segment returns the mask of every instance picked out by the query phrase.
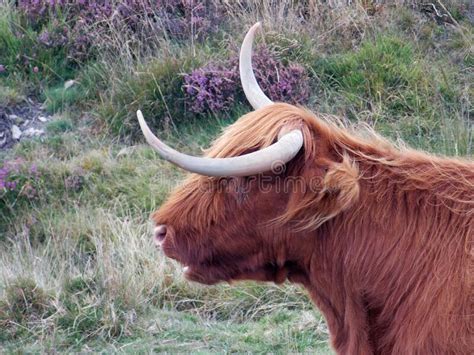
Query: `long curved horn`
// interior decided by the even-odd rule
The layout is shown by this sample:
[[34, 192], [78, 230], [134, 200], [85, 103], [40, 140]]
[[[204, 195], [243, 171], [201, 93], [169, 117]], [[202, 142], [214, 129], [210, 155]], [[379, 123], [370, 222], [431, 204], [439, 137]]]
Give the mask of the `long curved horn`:
[[179, 152], [168, 146], [157, 138], [151, 131], [146, 123], [140, 110], [138, 110], [137, 115], [141, 129], [148, 143], [166, 160], [188, 171], [208, 176], [216, 176], [220, 177], [231, 176], [248, 176], [276, 169], [280, 165], [288, 162], [296, 155], [303, 145], [303, 136], [301, 130], [294, 130], [285, 134], [275, 143], [270, 146], [258, 151], [241, 156], [225, 158], [196, 157], [187, 155]]
[[256, 30], [262, 25], [258, 22], [253, 25], [247, 33], [243, 41], [241, 48], [239, 66], [242, 86], [247, 99], [255, 110], [274, 103], [267, 97], [258, 84], [253, 71], [252, 64], [252, 44]]

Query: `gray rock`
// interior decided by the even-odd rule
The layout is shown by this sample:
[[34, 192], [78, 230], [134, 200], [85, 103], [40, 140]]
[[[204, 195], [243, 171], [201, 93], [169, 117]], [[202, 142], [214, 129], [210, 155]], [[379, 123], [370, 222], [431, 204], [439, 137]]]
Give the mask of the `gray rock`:
[[45, 133], [44, 130], [40, 129], [36, 129], [31, 127], [22, 132], [27, 137], [37, 137], [42, 135]]
[[2, 149], [9, 148], [13, 143], [11, 136], [11, 128], [12, 122], [8, 117], [6, 113], [0, 108], [0, 149]]
[[11, 129], [12, 139], [17, 140], [19, 140], [22, 134], [22, 132], [18, 126], [14, 125], [12, 125]]
[[69, 80], [64, 83], [64, 88], [67, 89], [68, 89], [77, 83], [75, 80]]
[[43, 122], [43, 123], [48, 121], [48, 118], [43, 116], [39, 116], [38, 119], [39, 121]]

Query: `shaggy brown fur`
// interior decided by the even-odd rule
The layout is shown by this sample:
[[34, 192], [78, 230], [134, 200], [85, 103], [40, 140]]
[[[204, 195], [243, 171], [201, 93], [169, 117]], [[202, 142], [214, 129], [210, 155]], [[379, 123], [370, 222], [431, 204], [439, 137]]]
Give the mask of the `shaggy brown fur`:
[[474, 230], [474, 162], [437, 157], [413, 150], [397, 148], [373, 133], [364, 138], [297, 107], [285, 104], [275, 104], [244, 116], [226, 130], [206, 154], [211, 157], [237, 156], [266, 147], [275, 142], [282, 131], [299, 127], [304, 135], [304, 148], [286, 167], [286, 171], [245, 178], [214, 178], [192, 175], [153, 216], [156, 223], [169, 226], [163, 245], [164, 253], [189, 267], [187, 278], [207, 284], [242, 279], [281, 282], [287, 280], [303, 284], [327, 320], [334, 348], [341, 354], [469, 354], [474, 350], [473, 240]]

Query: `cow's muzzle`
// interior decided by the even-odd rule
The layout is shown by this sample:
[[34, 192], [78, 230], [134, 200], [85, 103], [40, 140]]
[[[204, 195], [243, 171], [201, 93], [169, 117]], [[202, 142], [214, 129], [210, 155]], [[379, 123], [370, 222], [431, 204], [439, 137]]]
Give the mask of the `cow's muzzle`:
[[154, 242], [156, 246], [161, 246], [165, 240], [168, 232], [168, 229], [166, 225], [159, 225], [155, 227], [153, 235]]

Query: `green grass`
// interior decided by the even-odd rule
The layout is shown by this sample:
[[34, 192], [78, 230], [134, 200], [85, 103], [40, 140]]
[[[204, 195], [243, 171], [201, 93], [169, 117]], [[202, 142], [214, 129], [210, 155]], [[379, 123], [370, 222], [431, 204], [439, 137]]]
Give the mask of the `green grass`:
[[[377, 35], [374, 39], [369, 39], [363, 42], [357, 51], [349, 51], [319, 59], [314, 63], [313, 71], [321, 88], [325, 91], [328, 98], [326, 105], [331, 105], [331, 111], [344, 112], [349, 119], [366, 121], [377, 130], [395, 138], [400, 137], [412, 146], [437, 152], [444, 152], [447, 131], [453, 125], [463, 121], [463, 117], [457, 117], [455, 113], [459, 110], [462, 87], [457, 83], [458, 73], [450, 69], [446, 61], [427, 60], [423, 53], [402, 36]], [[468, 154], [467, 146], [457, 153]]]
[[58, 45], [50, 47], [42, 44], [36, 39], [42, 30], [57, 31], [68, 24], [59, 16], [47, 19], [43, 25], [37, 28], [29, 27], [17, 11], [13, 10], [8, 1], [0, 3], [0, 64], [4, 65], [10, 81], [21, 82], [24, 90], [27, 90], [30, 94], [42, 97], [43, 88], [71, 79], [77, 70], [77, 66], [73, 59], [68, 57], [66, 47]]
[[21, 93], [20, 89], [12, 87], [0, 85], [0, 106], [4, 106], [5, 107], [18, 104], [22, 101], [23, 101], [24, 97]]
[[[150, 148], [144, 145], [128, 148], [103, 139], [89, 140], [63, 129], [58, 129], [44, 141], [29, 141], [16, 146], [13, 155], [37, 164], [41, 176], [37, 195], [30, 199], [9, 201], [8, 209], [2, 208], [3, 247], [0, 251], [0, 292], [5, 296], [0, 303], [1, 347], [5, 352], [26, 351], [78, 351], [86, 347], [99, 351], [124, 350], [130, 352], [152, 349], [156, 351], [185, 351], [191, 347], [203, 352], [228, 350], [233, 351], [268, 352], [320, 351], [327, 354], [327, 331], [320, 315], [314, 311], [303, 290], [289, 285], [283, 287], [250, 283], [204, 287], [184, 281], [179, 266], [151, 247], [149, 215], [162, 201], [183, 175], [177, 168], [160, 160]], [[201, 130], [201, 142], [206, 145], [218, 132], [214, 124], [212, 130]], [[183, 132], [184, 142], [191, 141], [194, 130], [187, 126], [190, 133]], [[65, 183], [72, 176], [81, 177], [74, 185]], [[51, 139], [60, 139], [59, 147], [51, 144]], [[63, 121], [58, 120], [52, 125], [61, 127]]]
[[[116, 341], [95, 340], [89, 343], [88, 349], [97, 352], [123, 352], [128, 353], [169, 352], [173, 353], [180, 352], [207, 353], [211, 352], [266, 353], [272, 353], [283, 354], [301, 352], [308, 352], [318, 354], [332, 354], [326, 343], [327, 331], [323, 321], [311, 311], [300, 312], [285, 310], [275, 311], [273, 315], [264, 317], [259, 320], [250, 320], [244, 323], [239, 323], [228, 321], [206, 320], [194, 315], [181, 312], [157, 309], [149, 314], [147, 318], [141, 322], [139, 330], [132, 336], [125, 336]], [[65, 349], [72, 351], [87, 350], [79, 344], [75, 346], [63, 347], [68, 342], [59, 334], [49, 343], [25, 342], [20, 350], [27, 352], [52, 351], [59, 349]], [[19, 349], [7, 343], [5, 349], [8, 353]]]

